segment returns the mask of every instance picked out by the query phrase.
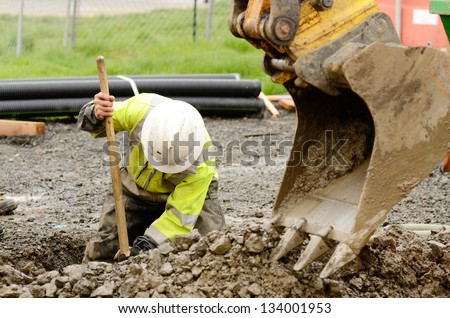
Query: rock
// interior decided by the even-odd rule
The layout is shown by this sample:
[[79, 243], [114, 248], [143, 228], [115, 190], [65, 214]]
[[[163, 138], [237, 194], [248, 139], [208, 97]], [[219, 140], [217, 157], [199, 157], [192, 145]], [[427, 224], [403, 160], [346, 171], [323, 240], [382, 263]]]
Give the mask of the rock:
[[200, 258], [204, 256], [207, 252], [209, 248], [207, 243], [203, 240], [193, 244], [189, 249], [189, 250], [191, 253], [191, 258], [194, 259]]
[[168, 260], [176, 267], [189, 266], [187, 265], [191, 262], [190, 253], [191, 252], [182, 252], [175, 255], [173, 255], [173, 254], [168, 257]]
[[161, 265], [161, 256], [162, 254], [159, 248], [158, 249], [154, 249], [149, 251], [148, 252], [145, 259], [147, 264], [152, 268], [156, 269], [160, 267]]
[[261, 288], [257, 283], [253, 283], [247, 288], [247, 292], [251, 295], [253, 296], [257, 296], [261, 295]]
[[51, 272], [46, 272], [42, 274], [38, 275], [37, 279], [36, 277], [36, 282], [40, 285], [44, 285], [48, 283], [60, 275], [58, 271], [49, 271]]
[[119, 293], [120, 297], [125, 298], [133, 298], [139, 290], [137, 286], [138, 286], [139, 280], [135, 278], [129, 278], [120, 286], [119, 291]]
[[161, 293], [161, 294], [166, 292], [168, 286], [166, 286], [168, 285], [164, 283], [162, 284], [161, 284], [155, 288], [156, 292]]
[[222, 235], [217, 238], [214, 241], [209, 247], [212, 253], [216, 255], [223, 255], [229, 251], [231, 247], [231, 242], [227, 235]]
[[316, 292], [321, 292], [323, 289], [323, 279], [322, 279], [318, 277], [314, 279], [311, 285]]
[[44, 285], [43, 286], [45, 289], [45, 297], [52, 298], [56, 297], [57, 287], [54, 282], [51, 282]]
[[158, 292], [159, 291], [155, 291], [152, 295], [151, 297], [154, 298], [167, 298], [167, 296], [163, 294]]
[[165, 276], [169, 275], [173, 273], [173, 268], [171, 264], [167, 262], [161, 266], [159, 270], [159, 274]]
[[189, 287], [185, 288], [183, 293], [182, 293], [180, 297], [183, 298], [206, 298], [207, 296], [200, 290], [194, 287]]
[[153, 289], [163, 283], [164, 279], [160, 276], [150, 272], [146, 272], [143, 276], [143, 286], [144, 286], [148, 289]]
[[24, 287], [22, 288], [22, 292], [19, 297], [20, 298], [32, 298], [32, 295], [29, 289], [30, 288]]
[[58, 288], [62, 288], [68, 281], [69, 283], [69, 278], [66, 276], [58, 276], [56, 277], [55, 278], [55, 284]]
[[91, 295], [92, 291], [95, 287], [93, 281], [84, 277], [78, 281], [74, 284], [73, 289], [72, 288], [73, 293], [81, 297], [87, 297]]
[[130, 263], [129, 269], [129, 273], [133, 275], [140, 275], [143, 271], [142, 267], [138, 264], [136, 264], [132, 263], [131, 265]]
[[345, 288], [341, 282], [334, 280], [328, 279], [324, 279], [324, 285], [326, 286], [325, 289], [328, 289], [329, 297], [343, 297], [341, 296], [345, 294]]
[[250, 298], [250, 293], [249, 295], [247, 287], [242, 287], [238, 292], [238, 296], [241, 298]]
[[0, 298], [18, 298], [22, 293], [22, 287], [18, 285], [12, 284], [12, 285], [5, 287], [1, 288], [0, 291]]
[[222, 296], [225, 298], [233, 298], [233, 294], [232, 292], [228, 290], [224, 290], [222, 293]]
[[429, 240], [428, 243], [430, 245], [431, 251], [434, 257], [438, 259], [442, 258], [443, 254], [443, 250], [444, 250], [446, 246], [443, 244], [437, 241], [431, 240]]
[[233, 236], [233, 238], [236, 242], [237, 243], [243, 245], [245, 241], [245, 240], [243, 235], [235, 235], [237, 236]]
[[138, 292], [135, 296], [135, 298], [150, 298], [151, 295], [149, 291], [142, 291]]
[[175, 278], [175, 284], [181, 286], [185, 286], [191, 283], [194, 279], [194, 278], [193, 274], [189, 271], [184, 271], [186, 272], [183, 272]]
[[63, 273], [69, 278], [69, 282], [70, 282], [72, 286], [82, 278], [86, 270], [86, 265], [82, 265], [77, 264], [73, 265], [70, 265], [64, 268]]
[[168, 243], [165, 243], [159, 246], [158, 247], [159, 253], [162, 255], [167, 255], [173, 251], [174, 249], [172, 245]]
[[194, 243], [198, 241], [201, 237], [201, 236], [197, 229], [193, 229], [189, 234], [175, 237], [174, 242], [175, 245], [187, 245], [188, 247], [192, 245]]
[[92, 292], [91, 297], [104, 297], [104, 298], [108, 297], [113, 297], [114, 290], [115, 288], [115, 284], [112, 282], [107, 282], [102, 285], [98, 287]]
[[242, 285], [238, 282], [232, 282], [228, 284], [227, 289], [231, 291], [232, 293], [236, 293], [240, 290], [241, 286]]
[[196, 278], [202, 273], [202, 268], [199, 266], [196, 266], [192, 267], [191, 271], [192, 275]]
[[364, 284], [363, 280], [359, 277], [353, 277], [349, 282], [349, 284], [353, 286], [358, 290], [362, 290], [362, 288]]
[[17, 270], [11, 266], [9, 265], [3, 265], [1, 266], [0, 267], [0, 282], [5, 285], [18, 284], [28, 284], [32, 282], [33, 278]]
[[93, 270], [93, 271], [97, 271], [104, 272], [106, 269], [107, 268], [111, 266], [111, 264], [103, 262], [100, 262], [92, 261], [87, 264], [87, 268]]
[[265, 248], [264, 244], [260, 236], [259, 236], [255, 233], [253, 233], [249, 235], [249, 236], [245, 241], [245, 246], [249, 252], [254, 253], [261, 253]]
[[33, 298], [43, 298], [45, 296], [46, 292], [45, 288], [43, 286], [39, 286], [33, 285], [30, 287], [30, 291]]
[[20, 269], [21, 272], [27, 275], [29, 275], [36, 271], [37, 269], [34, 263], [32, 262], [28, 262], [24, 267]]

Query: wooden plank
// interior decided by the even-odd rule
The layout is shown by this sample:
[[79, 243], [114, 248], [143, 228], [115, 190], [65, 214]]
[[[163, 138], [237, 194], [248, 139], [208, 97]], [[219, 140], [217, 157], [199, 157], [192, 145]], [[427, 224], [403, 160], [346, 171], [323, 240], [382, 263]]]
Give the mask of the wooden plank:
[[260, 93], [258, 97], [263, 100], [264, 103], [266, 107], [271, 113], [274, 117], [278, 117], [279, 116], [279, 112], [278, 111], [272, 103], [266, 96], [263, 92], [260, 92]]
[[268, 95], [267, 98], [268, 99], [272, 102], [276, 102], [282, 107], [287, 110], [295, 110], [295, 104], [291, 96], [287, 94], [283, 94], [285, 95]]
[[280, 100], [279, 100], [278, 104], [282, 107], [287, 110], [295, 110], [295, 104], [293, 100], [291, 99], [282, 99]]
[[43, 135], [45, 132], [45, 123], [43, 122], [18, 121], [14, 120], [0, 120], [0, 135], [7, 136], [30, 136]]
[[284, 94], [280, 95], [267, 95], [267, 98], [272, 102], [278, 102], [279, 100], [286, 99], [292, 99], [291, 95], [287, 94]]

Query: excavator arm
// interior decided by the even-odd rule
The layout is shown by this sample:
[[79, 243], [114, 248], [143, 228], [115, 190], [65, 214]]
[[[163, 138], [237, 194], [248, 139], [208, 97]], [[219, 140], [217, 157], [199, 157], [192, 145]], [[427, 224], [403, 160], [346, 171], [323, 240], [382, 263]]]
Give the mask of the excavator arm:
[[292, 150], [274, 208], [273, 224], [283, 235], [279, 245], [272, 252], [276, 261], [307, 240], [307, 244], [294, 268], [300, 270], [329, 250], [335, 249], [321, 273], [321, 277], [328, 277], [357, 257], [375, 230], [385, 219], [390, 209], [405, 196], [439, 164], [450, 140], [450, 56], [430, 47], [403, 47], [389, 17], [379, 11], [374, 0], [235, 0], [229, 26], [232, 33], [265, 52], [262, 63], [264, 71], [277, 83], [284, 85], [295, 102], [298, 120]]

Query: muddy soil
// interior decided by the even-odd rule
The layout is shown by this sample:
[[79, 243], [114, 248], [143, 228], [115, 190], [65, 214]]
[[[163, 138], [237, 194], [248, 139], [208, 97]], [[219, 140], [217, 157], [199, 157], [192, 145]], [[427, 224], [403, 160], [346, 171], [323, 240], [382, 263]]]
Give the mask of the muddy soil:
[[270, 252], [278, 243], [280, 236], [269, 224], [275, 199], [283, 174], [295, 127], [295, 113], [281, 109], [281, 118], [274, 119], [267, 115], [259, 118], [205, 118], [206, 124], [218, 147], [221, 188], [220, 196], [228, 225], [225, 229], [202, 237], [195, 232], [170, 244], [119, 263], [92, 262], [81, 264], [84, 247], [87, 241], [95, 232], [104, 194], [110, 189], [109, 167], [104, 164], [103, 139], [93, 139], [89, 134], [79, 131], [74, 123], [47, 123], [45, 135], [37, 137], [0, 137], [0, 159], [2, 170], [1, 192], [20, 203], [13, 214], [0, 217], [0, 297], [450, 297], [450, 231], [436, 230], [425, 236], [404, 229], [399, 224], [411, 223], [450, 224], [450, 175], [436, 172], [420, 184], [402, 201], [393, 208], [384, 224], [377, 231], [358, 259], [327, 279], [320, 279], [318, 275], [331, 254], [326, 254], [301, 271], [294, 271], [293, 267], [304, 246], [299, 247], [277, 262], [269, 261]]

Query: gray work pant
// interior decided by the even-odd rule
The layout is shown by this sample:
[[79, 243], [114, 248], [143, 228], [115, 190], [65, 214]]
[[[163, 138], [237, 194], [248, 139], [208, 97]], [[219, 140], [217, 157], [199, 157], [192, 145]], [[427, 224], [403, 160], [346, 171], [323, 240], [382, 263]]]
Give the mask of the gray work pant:
[[[115, 212], [114, 197], [110, 192], [106, 197], [103, 206], [99, 222], [99, 229], [97, 235], [90, 240], [87, 244], [84, 257], [83, 262], [92, 261], [112, 261], [119, 248], [118, 235]], [[145, 231], [165, 210], [166, 202], [153, 202], [144, 200], [124, 190], [123, 195], [125, 213], [128, 233], [129, 245], [131, 246], [136, 237], [143, 235]], [[221, 229], [225, 224], [224, 216], [218, 198], [217, 191], [218, 181], [212, 181], [201, 212], [195, 226], [198, 230], [200, 234], [204, 235], [211, 231]]]

